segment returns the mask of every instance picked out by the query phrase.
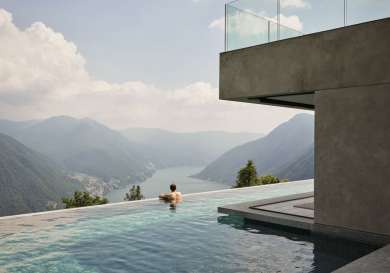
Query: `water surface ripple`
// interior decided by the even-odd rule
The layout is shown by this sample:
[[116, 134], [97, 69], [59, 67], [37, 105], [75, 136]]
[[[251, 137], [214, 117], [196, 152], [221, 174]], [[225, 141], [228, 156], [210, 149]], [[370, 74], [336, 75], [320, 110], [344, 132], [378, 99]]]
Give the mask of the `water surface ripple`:
[[5, 219], [0, 219], [0, 272], [56, 272], [60, 273], [94, 272], [110, 273], [123, 272], [181, 272], [185, 273], [208, 272], [212, 273], [262, 272], [266, 273], [285, 272], [329, 272], [370, 251], [368, 247], [355, 244], [316, 240], [307, 236], [247, 223], [240, 218], [217, 214], [217, 207], [226, 204], [304, 192], [312, 190], [312, 182], [306, 181], [268, 187], [186, 196], [183, 203], [179, 204], [175, 210], [170, 209], [168, 205], [155, 200], [151, 201], [90, 208], [77, 211], [64, 211], [34, 216]]

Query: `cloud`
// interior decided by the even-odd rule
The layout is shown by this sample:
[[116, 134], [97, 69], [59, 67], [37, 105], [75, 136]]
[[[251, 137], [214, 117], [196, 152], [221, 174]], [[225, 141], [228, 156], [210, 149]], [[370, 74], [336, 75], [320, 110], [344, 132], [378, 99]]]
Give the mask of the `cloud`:
[[8, 94], [17, 95], [25, 94], [30, 99], [41, 99], [42, 97], [55, 95], [68, 96], [75, 92], [71, 87], [74, 83], [88, 83], [90, 80], [89, 76], [85, 69], [85, 60], [77, 50], [77, 47], [72, 43], [65, 40], [62, 34], [56, 32], [39, 22], [33, 24], [22, 32], [12, 23], [12, 15], [4, 10], [0, 10], [0, 95], [3, 96]]
[[281, 6], [281, 8], [286, 8], [290, 7], [301, 8], [309, 7], [309, 5], [306, 1], [302, 0], [281, 0], [280, 4]]
[[[251, 12], [242, 12], [229, 16], [227, 23], [228, 33], [233, 34], [237, 34], [242, 37], [258, 37], [259, 34], [268, 34], [268, 26], [266, 20], [270, 20], [276, 24], [277, 22], [277, 17], [260, 17]], [[287, 16], [281, 13], [280, 17], [280, 21], [281, 25], [285, 26], [298, 31], [303, 31], [303, 24], [298, 15], [293, 15]], [[212, 21], [208, 26], [210, 29], [214, 29], [225, 30], [225, 18], [221, 17]], [[276, 26], [271, 31], [276, 31]]]
[[[302, 31], [303, 29], [303, 24], [300, 19], [297, 15], [286, 16], [282, 14], [280, 14], [280, 24], [283, 26], [285, 26], [298, 31]], [[271, 19], [275, 22], [277, 22], [277, 18], [275, 17]]]
[[[252, 36], [260, 34], [264, 34], [268, 32], [267, 24], [265, 20], [269, 20], [277, 24], [277, 16], [271, 17], [266, 16], [267, 13], [264, 11], [260, 12], [256, 12], [250, 9], [241, 10], [241, 11], [237, 9], [234, 13], [230, 13], [227, 20], [227, 28], [230, 33], [236, 33], [240, 35], [245, 37]], [[287, 16], [282, 13], [280, 15], [280, 21], [281, 25], [291, 28], [298, 31], [303, 31], [303, 24], [299, 16], [295, 15], [291, 15]], [[288, 8], [292, 7], [297, 8], [305, 8], [310, 7], [310, 4], [304, 0], [281, 0], [281, 8]], [[220, 17], [210, 22], [208, 28], [211, 29], [218, 29], [224, 31], [225, 29], [225, 17]], [[200, 1], [198, 0], [192, 0], [195, 1]]]
[[217, 29], [224, 30], [225, 28], [225, 18], [223, 17], [216, 19], [211, 22], [208, 27], [211, 29]]
[[[227, 29], [228, 33], [233, 34], [237, 34], [243, 37], [254, 36], [263, 33], [267, 33], [268, 29], [267, 30], [267, 25], [265, 20], [266, 18], [262, 19], [257, 16], [251, 12], [241, 12], [230, 15], [227, 20]], [[212, 21], [209, 25], [209, 29], [218, 29], [223, 31], [225, 28], [225, 18], [221, 17]]]
[[86, 60], [78, 50], [75, 44], [65, 39], [62, 35], [39, 21], [24, 29], [20, 29], [14, 24], [10, 13], [0, 9], [0, 118], [21, 120], [46, 118], [57, 115], [68, 115], [81, 118], [89, 116], [114, 128], [139, 127], [157, 127], [180, 131], [211, 130], [246, 131], [266, 131], [300, 111], [295, 110], [223, 101], [218, 100], [218, 89], [210, 84], [203, 82], [190, 83], [182, 88], [163, 90], [151, 84], [138, 81], [130, 81], [122, 83], [115, 83], [94, 79], [86, 69]]

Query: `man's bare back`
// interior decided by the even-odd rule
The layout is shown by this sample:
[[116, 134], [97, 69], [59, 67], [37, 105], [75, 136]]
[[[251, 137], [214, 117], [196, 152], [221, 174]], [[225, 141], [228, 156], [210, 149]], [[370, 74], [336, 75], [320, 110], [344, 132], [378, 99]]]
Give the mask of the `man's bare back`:
[[163, 200], [168, 201], [180, 202], [182, 199], [182, 195], [181, 193], [176, 191], [176, 186], [175, 184], [171, 184], [170, 187], [171, 192], [169, 193], [163, 193], [159, 195], [159, 198]]

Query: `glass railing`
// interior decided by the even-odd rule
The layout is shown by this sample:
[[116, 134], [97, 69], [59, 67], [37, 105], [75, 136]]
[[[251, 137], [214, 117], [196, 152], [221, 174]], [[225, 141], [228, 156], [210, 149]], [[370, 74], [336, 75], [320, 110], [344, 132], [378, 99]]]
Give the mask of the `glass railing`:
[[294, 37], [317, 32], [389, 17], [390, 13], [390, 0], [271, 0], [237, 0], [226, 4], [225, 10], [225, 50], [228, 51]]
[[234, 6], [235, 5], [226, 4], [225, 31], [225, 47], [226, 51], [267, 43], [278, 40], [302, 35], [303, 33], [295, 29], [277, 23], [277, 16], [271, 17], [266, 17], [249, 10], [243, 10]]

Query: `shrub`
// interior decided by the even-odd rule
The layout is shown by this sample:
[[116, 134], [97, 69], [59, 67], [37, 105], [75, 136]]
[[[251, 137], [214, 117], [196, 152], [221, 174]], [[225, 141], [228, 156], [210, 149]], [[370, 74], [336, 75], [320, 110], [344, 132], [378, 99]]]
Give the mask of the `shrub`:
[[65, 208], [72, 208], [89, 206], [107, 204], [108, 200], [104, 198], [97, 196], [93, 196], [89, 194], [91, 193], [86, 192], [82, 192], [76, 191], [74, 194], [73, 198], [62, 198], [62, 202], [65, 204]]
[[142, 196], [141, 187], [138, 185], [133, 185], [129, 192], [127, 193], [124, 199], [126, 201], [132, 201], [145, 199], [144, 198], [143, 194]]
[[246, 166], [240, 169], [237, 176], [235, 188], [239, 188], [246, 187], [263, 185], [279, 183], [288, 181], [287, 179], [281, 180], [277, 177], [272, 175], [257, 176], [257, 172], [256, 167], [253, 162], [252, 160], [248, 160]]

